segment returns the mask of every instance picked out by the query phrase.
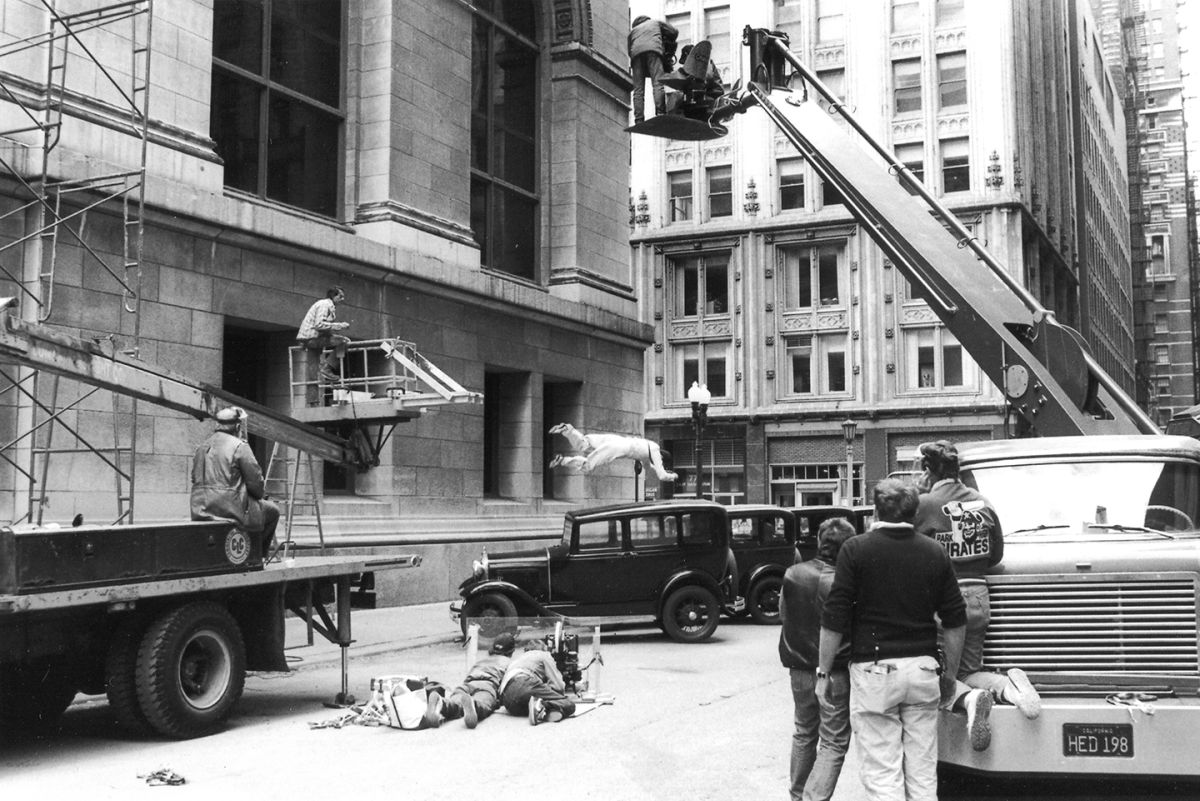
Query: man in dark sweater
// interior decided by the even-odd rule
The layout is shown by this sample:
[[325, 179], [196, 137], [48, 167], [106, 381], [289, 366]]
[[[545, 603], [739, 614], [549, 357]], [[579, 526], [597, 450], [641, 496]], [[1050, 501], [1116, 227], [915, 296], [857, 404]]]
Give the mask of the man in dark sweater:
[[824, 604], [833, 583], [834, 568], [840, 548], [856, 531], [846, 518], [834, 517], [821, 522], [818, 532], [818, 552], [816, 558], [795, 564], [787, 570], [781, 587], [779, 652], [782, 664], [789, 669], [795, 712], [795, 720], [790, 767], [792, 801], [828, 801], [834, 793], [850, 741], [849, 701], [850, 689], [848, 668], [849, 644], [848, 640], [835, 656], [829, 680], [832, 704], [819, 704], [816, 692], [816, 672], [821, 621]]
[[[1002, 674], [983, 670], [984, 641], [990, 618], [990, 598], [985, 576], [989, 568], [999, 564], [1003, 557], [1004, 542], [1001, 527], [995, 511], [988, 500], [976, 490], [960, 482], [958, 451], [952, 442], [941, 440], [920, 445], [924, 483], [931, 488], [921, 496], [914, 524], [915, 531], [939, 543], [951, 559], [966, 606], [967, 621], [962, 654], [957, 674], [943, 675], [943, 707], [968, 711], [1002, 700], [1016, 705], [1027, 718], [1038, 718], [1041, 698], [1023, 670], [1015, 667]], [[990, 743], [990, 728], [978, 722], [971, 730], [974, 750], [985, 750]], [[991, 696], [990, 701], [979, 698], [984, 692]], [[975, 720], [987, 720], [976, 714]]]
[[912, 524], [919, 501], [915, 486], [891, 478], [878, 483], [874, 492], [876, 522], [865, 536], [850, 539], [840, 550], [832, 586], [823, 612], [817, 678], [817, 693], [828, 702], [832, 688], [830, 678], [836, 654], [847, 634], [850, 638], [851, 724], [862, 754], [861, 776], [868, 798], [937, 801], [937, 738], [940, 691], [938, 671], [938, 617], [943, 625], [945, 668], [955, 676], [961, 653], [966, 620], [965, 606], [947, 553], [931, 539], [916, 536]]

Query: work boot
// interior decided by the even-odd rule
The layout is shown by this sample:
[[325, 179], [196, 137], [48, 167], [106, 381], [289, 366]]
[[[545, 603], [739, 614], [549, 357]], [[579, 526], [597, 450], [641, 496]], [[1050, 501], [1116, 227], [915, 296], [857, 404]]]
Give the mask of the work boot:
[[967, 728], [972, 748], [976, 751], [985, 751], [990, 745], [991, 735], [989, 717], [993, 702], [990, 692], [980, 689], [974, 689], [967, 693], [963, 700], [967, 714]]
[[1041, 708], [1040, 696], [1024, 671], [1018, 668], [1014, 668], [1007, 671], [1009, 682], [1003, 689], [1002, 694], [1004, 700], [1016, 706], [1027, 719], [1035, 719], [1039, 717]]
[[320, 368], [319, 373], [320, 378], [326, 380], [326, 381], [335, 383], [340, 382], [340, 378], [329, 366], [324, 366]]
[[439, 727], [442, 720], [442, 714], [443, 698], [439, 693], [429, 692], [427, 695], [427, 707], [426, 711], [422, 717], [422, 721], [425, 726], [429, 728], [435, 728]]
[[468, 729], [474, 729], [477, 725], [479, 720], [477, 707], [472, 696], [468, 695], [462, 697], [461, 705], [463, 710], [464, 723]]
[[541, 700], [537, 698], [532, 698], [529, 703], [529, 721], [531, 725], [535, 726], [544, 721], [546, 717], [546, 712], [543, 704]]

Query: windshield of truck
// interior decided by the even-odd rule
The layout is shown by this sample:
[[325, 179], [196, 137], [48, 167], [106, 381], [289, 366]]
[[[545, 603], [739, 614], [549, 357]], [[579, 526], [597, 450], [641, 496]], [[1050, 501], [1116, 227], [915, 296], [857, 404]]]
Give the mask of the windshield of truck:
[[1131, 461], [1055, 463], [985, 466], [963, 470], [962, 481], [977, 488], [996, 508], [1005, 537], [1016, 534], [1026, 536], [1041, 531], [1080, 530], [1085, 523], [1090, 534], [1127, 529], [1150, 529], [1156, 532], [1195, 530], [1200, 519], [1200, 466], [1187, 462]]

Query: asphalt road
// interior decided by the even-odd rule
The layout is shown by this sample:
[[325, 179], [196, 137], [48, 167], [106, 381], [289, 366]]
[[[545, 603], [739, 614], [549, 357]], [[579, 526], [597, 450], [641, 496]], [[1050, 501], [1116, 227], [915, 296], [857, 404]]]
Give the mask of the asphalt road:
[[[341, 712], [322, 706], [341, 688], [337, 662], [298, 663], [293, 673], [250, 676], [244, 698], [228, 727], [218, 735], [182, 742], [134, 739], [120, 734], [103, 699], [78, 701], [65, 715], [60, 733], [39, 739], [10, 737], [0, 745], [0, 797], [26, 800], [164, 798], [243, 799], [494, 798], [629, 801], [656, 799], [786, 799], [791, 719], [791, 691], [775, 650], [777, 630], [739, 622], [722, 625], [711, 642], [692, 646], [671, 643], [656, 629], [628, 628], [605, 634], [599, 690], [615, 695], [614, 705], [594, 707], [576, 719], [536, 727], [500, 712], [471, 732], [460, 722], [418, 732], [356, 726], [314, 729], [308, 724], [335, 719]], [[452, 684], [465, 672], [465, 654], [458, 643], [441, 642], [356, 658], [351, 664], [350, 690], [365, 699], [372, 675], [419, 673]], [[1200, 789], [1044, 782], [990, 786], [958, 781], [943, 787], [942, 798], [1134, 798], [1152, 794], [1181, 798], [1200, 798]], [[852, 750], [834, 801], [864, 799]], [[165, 767], [187, 779], [180, 787], [151, 787], [140, 776]], [[1194, 758], [1194, 744], [1188, 744], [1182, 758]], [[580, 656], [589, 655], [586, 636]]]

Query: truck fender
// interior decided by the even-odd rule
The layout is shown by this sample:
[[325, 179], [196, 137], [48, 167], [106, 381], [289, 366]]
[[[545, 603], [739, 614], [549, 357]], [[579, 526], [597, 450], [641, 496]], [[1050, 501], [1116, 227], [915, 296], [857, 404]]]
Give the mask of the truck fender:
[[682, 586], [693, 584], [703, 586], [713, 592], [719, 603], [723, 601], [723, 594], [719, 585], [708, 574], [698, 571], [684, 570], [673, 574], [665, 581], [657, 599], [655, 609], [655, 616], [661, 619], [663, 606], [667, 597], [676, 589]]
[[525, 591], [512, 583], [495, 579], [488, 579], [460, 592], [464, 602], [484, 593], [498, 593], [509, 597], [517, 607], [519, 612], [531, 612], [539, 616], [557, 616], [555, 612], [550, 611]]

